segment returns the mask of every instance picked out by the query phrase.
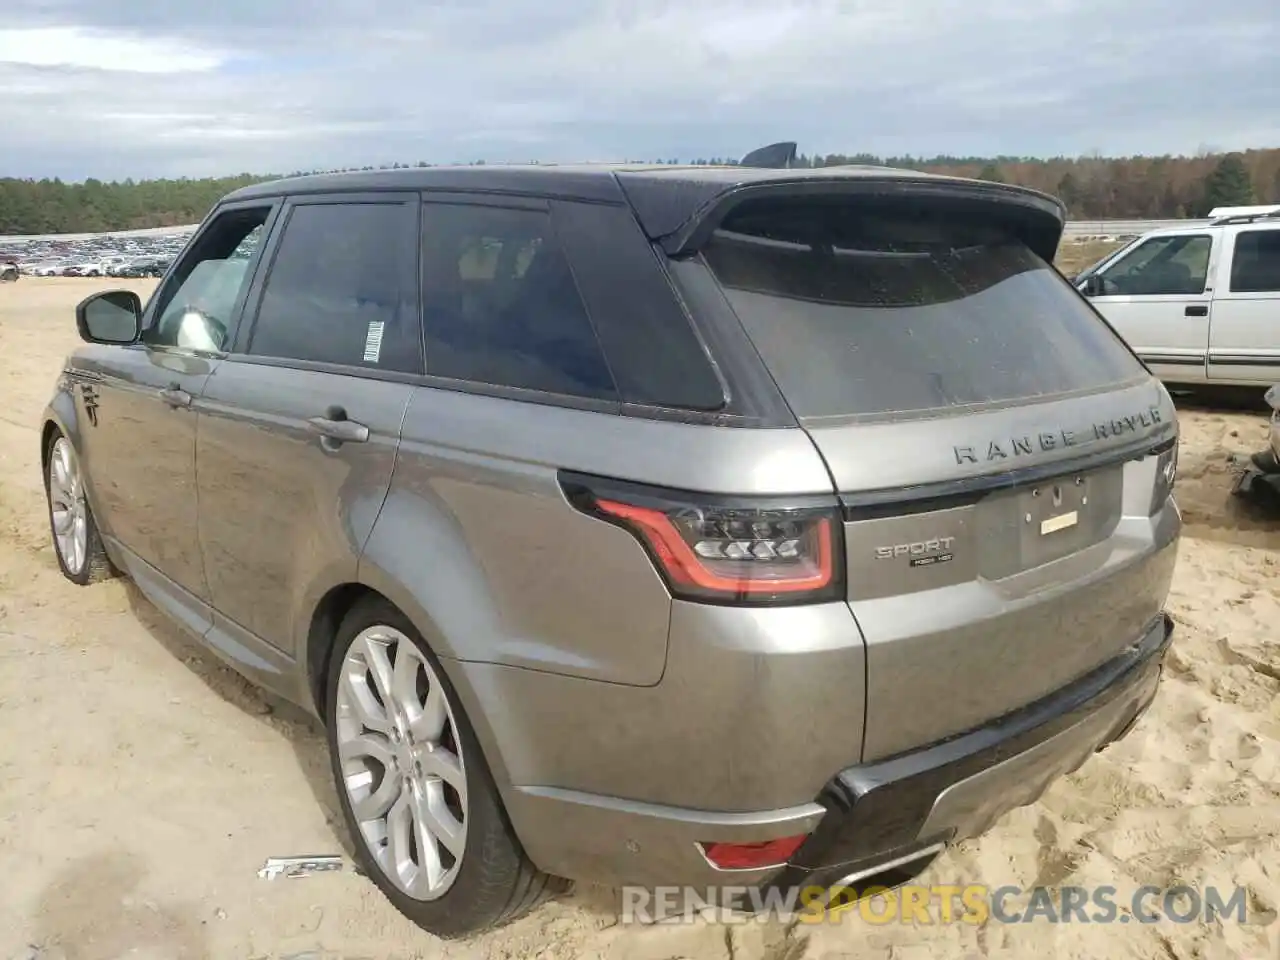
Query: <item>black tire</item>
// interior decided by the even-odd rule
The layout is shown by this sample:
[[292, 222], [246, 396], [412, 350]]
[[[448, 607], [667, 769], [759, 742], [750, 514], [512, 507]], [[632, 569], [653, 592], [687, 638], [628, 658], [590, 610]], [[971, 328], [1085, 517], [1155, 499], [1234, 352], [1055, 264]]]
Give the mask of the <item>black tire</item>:
[[[369, 597], [357, 603], [343, 619], [336, 636], [325, 685], [325, 717], [332, 773], [342, 812], [360, 868], [403, 915], [428, 932], [444, 939], [461, 939], [504, 924], [530, 912], [541, 903], [570, 889], [569, 881], [543, 873], [529, 861], [510, 824], [473, 729], [439, 661], [410, 622], [396, 607], [380, 597]], [[354, 639], [368, 627], [390, 626], [412, 640], [434, 669], [453, 715], [457, 743], [463, 759], [467, 789], [466, 842], [456, 879], [444, 894], [435, 900], [416, 900], [397, 888], [370, 852], [353, 813], [345, 787], [337, 742], [337, 693], [342, 664]]]
[[[113, 578], [118, 574], [106, 552], [91, 508], [85, 497], [84, 508], [86, 528], [86, 540], [85, 559], [78, 570], [73, 570], [68, 564], [58, 547], [53, 515], [53, 504], [49, 471], [53, 452], [59, 440], [65, 439], [62, 433], [55, 430], [49, 439], [44, 459], [43, 479], [46, 496], [51, 542], [59, 568], [64, 577], [73, 583], [83, 586]], [[72, 443], [66, 439], [67, 446], [77, 462], [82, 496], [85, 483], [83, 469], [78, 466], [79, 456]]]
[[1255, 453], [1250, 458], [1252, 463], [1258, 470], [1265, 474], [1269, 474], [1280, 473], [1280, 460], [1272, 450], [1268, 449], [1267, 450]]

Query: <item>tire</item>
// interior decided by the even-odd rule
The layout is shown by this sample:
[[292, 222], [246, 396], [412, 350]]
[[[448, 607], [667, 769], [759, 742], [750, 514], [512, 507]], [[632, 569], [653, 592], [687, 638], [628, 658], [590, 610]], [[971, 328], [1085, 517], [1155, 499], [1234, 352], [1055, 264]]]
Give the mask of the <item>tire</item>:
[[[540, 872], [527, 858], [512, 829], [473, 730], [439, 662], [407, 618], [380, 596], [358, 601], [339, 626], [326, 678], [325, 707], [327, 735], [336, 790], [359, 865], [400, 912], [424, 930], [444, 939], [463, 938], [509, 922], [570, 887], [569, 882]], [[435, 846], [436, 859], [415, 841], [431, 835], [417, 826], [427, 819], [452, 831], [461, 823], [463, 838], [454, 856], [442, 839]], [[413, 672], [393, 670], [407, 653]], [[387, 712], [385, 689], [394, 702], [411, 704]], [[370, 661], [381, 667], [382, 686], [375, 683]], [[407, 777], [395, 772], [411, 765], [417, 768]], [[374, 758], [374, 744], [390, 767]], [[394, 695], [411, 685], [412, 697]], [[355, 804], [370, 819], [357, 819]]]
[[1267, 449], [1267, 450], [1255, 453], [1250, 458], [1254, 466], [1260, 471], [1265, 474], [1272, 474], [1280, 472], [1280, 460], [1274, 451]]
[[63, 577], [78, 585], [83, 586], [113, 578], [116, 572], [107, 554], [84, 490], [84, 477], [77, 454], [69, 439], [56, 431], [50, 439], [44, 478], [52, 544]]

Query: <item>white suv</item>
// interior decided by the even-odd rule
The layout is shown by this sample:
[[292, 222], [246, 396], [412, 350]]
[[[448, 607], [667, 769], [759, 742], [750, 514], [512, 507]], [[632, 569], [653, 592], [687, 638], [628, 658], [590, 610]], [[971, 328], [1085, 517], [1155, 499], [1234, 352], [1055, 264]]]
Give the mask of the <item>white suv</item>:
[[1144, 235], [1074, 278], [1074, 282], [1159, 378], [1170, 384], [1217, 384], [1267, 387], [1280, 381], [1280, 209], [1279, 205], [1252, 212], [1219, 216], [1207, 224], [1155, 230]]

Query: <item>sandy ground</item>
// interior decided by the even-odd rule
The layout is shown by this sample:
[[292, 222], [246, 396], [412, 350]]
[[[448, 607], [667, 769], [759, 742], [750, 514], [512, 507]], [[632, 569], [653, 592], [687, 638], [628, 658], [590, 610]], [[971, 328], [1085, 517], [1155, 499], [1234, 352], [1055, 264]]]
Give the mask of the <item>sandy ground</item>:
[[172, 628], [123, 580], [81, 590], [61, 580], [50, 546], [37, 455], [37, 423], [63, 355], [76, 344], [72, 306], [102, 281], [28, 280], [0, 287], [0, 958], [222, 958], [599, 957], [613, 960], [988, 957], [1280, 958], [1280, 527], [1280, 521], [1251, 515], [1229, 497], [1227, 456], [1261, 446], [1265, 420], [1255, 412], [1185, 407], [1179, 497], [1188, 522], [1171, 603], [1179, 628], [1171, 669], [1152, 710], [1130, 737], [1051, 789], [1041, 802], [1008, 815], [989, 836], [948, 852], [925, 876], [927, 883], [1115, 885], [1123, 895], [1143, 884], [1248, 887], [1250, 923], [879, 925], [852, 916], [839, 925], [785, 927], [777, 921], [730, 927], [711, 923], [643, 928], [618, 923], [616, 894], [584, 889], [503, 930], [465, 944], [444, 945], [401, 920], [366, 879], [349, 872], [270, 882], [255, 875], [267, 856], [341, 852], [342, 845], [321, 737], [296, 710], [266, 700]]

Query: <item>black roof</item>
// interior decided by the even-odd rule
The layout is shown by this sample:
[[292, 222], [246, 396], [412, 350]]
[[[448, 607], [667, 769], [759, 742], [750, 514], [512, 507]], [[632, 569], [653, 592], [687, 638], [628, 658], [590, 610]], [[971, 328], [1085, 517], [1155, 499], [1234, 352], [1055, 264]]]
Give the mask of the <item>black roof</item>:
[[282, 179], [244, 187], [227, 196], [223, 202], [291, 195], [345, 192], [407, 191], [478, 192], [630, 204], [646, 233], [652, 238], [665, 238], [687, 227], [698, 214], [729, 194], [753, 193], [757, 189], [823, 189], [823, 185], [842, 187], [880, 183], [890, 188], [912, 186], [976, 190], [991, 199], [1005, 199], [1019, 206], [1037, 208], [1041, 216], [1056, 219], [1060, 228], [1066, 211], [1058, 199], [1026, 188], [872, 165], [785, 169], [734, 166], [588, 163], [580, 164], [467, 165], [423, 167], [313, 175]]

